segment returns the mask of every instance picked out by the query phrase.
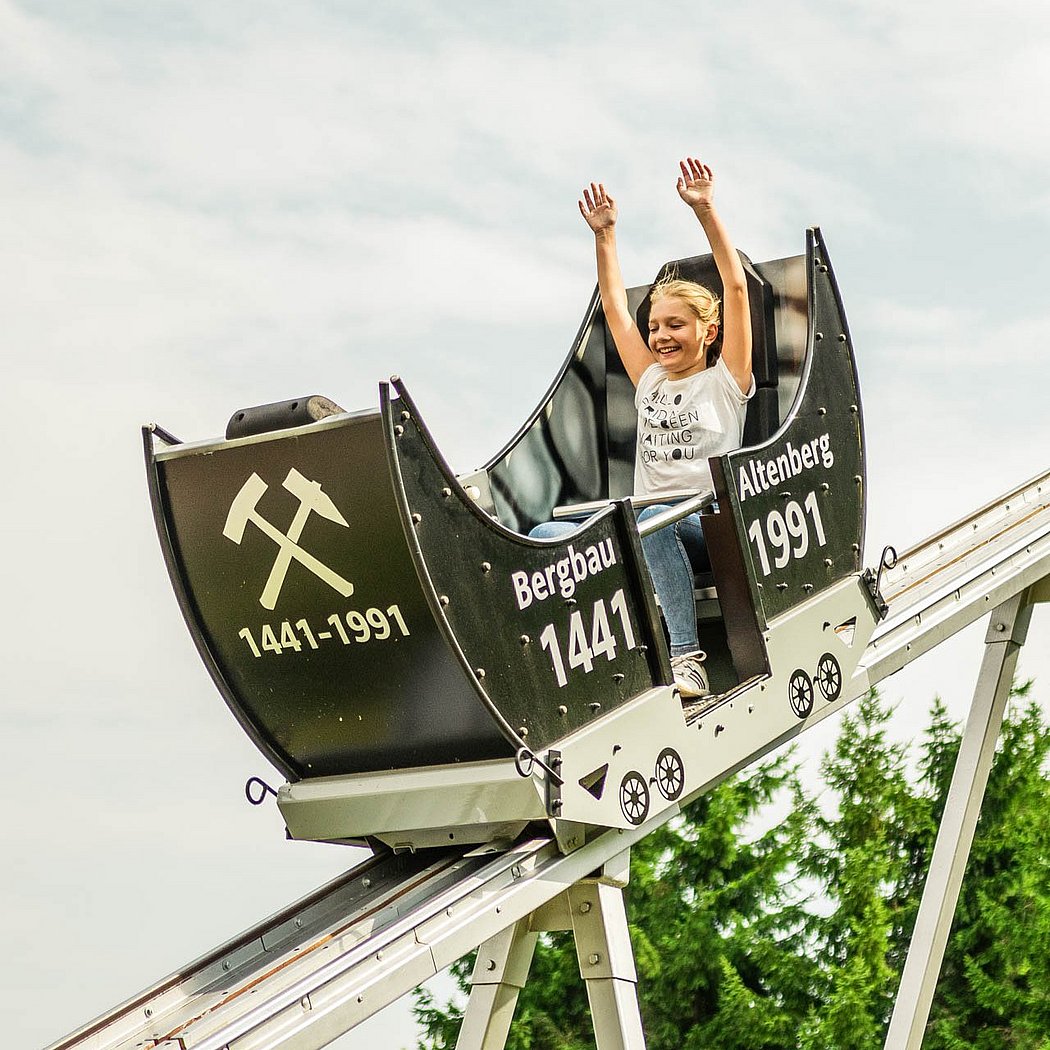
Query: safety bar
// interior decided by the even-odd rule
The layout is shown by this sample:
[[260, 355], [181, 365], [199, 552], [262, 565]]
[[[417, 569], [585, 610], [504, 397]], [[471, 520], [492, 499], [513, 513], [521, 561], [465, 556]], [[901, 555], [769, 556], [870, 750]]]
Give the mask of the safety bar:
[[715, 501], [715, 492], [706, 490], [678, 504], [659, 514], [655, 515], [639, 525], [639, 534], [644, 537], [678, 521], [692, 513], [704, 509]]

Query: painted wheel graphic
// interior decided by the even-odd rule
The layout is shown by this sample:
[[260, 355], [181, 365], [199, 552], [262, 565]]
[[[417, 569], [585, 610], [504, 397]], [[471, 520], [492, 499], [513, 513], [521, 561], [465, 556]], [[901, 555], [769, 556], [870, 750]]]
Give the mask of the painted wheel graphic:
[[835, 657], [829, 653], [825, 653], [819, 659], [816, 671], [816, 682], [824, 698], [829, 702], [837, 699], [841, 693], [842, 683], [841, 669]]
[[648, 813], [650, 800], [648, 787], [643, 777], [637, 771], [629, 771], [623, 778], [620, 785], [620, 802], [622, 811], [626, 819], [633, 825], [639, 825], [643, 823]]
[[807, 717], [812, 710], [814, 699], [813, 682], [805, 671], [798, 669], [791, 676], [788, 687], [789, 701], [793, 712], [801, 719]]
[[681, 757], [673, 748], [667, 747], [660, 752], [655, 765], [655, 778], [657, 787], [661, 795], [668, 800], [675, 800], [680, 796], [684, 787], [684, 767]]

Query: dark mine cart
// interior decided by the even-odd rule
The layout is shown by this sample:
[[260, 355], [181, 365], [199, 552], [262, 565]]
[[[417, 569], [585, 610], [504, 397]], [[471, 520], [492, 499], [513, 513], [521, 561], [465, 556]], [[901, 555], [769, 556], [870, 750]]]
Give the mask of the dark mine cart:
[[[755, 753], [794, 734], [821, 705], [835, 702], [879, 617], [878, 594], [862, 563], [865, 482], [862, 417], [853, 354], [840, 299], [819, 232], [810, 231], [805, 256], [746, 266], [751, 294], [757, 392], [748, 409], [743, 449], [712, 460], [715, 494], [696, 493], [681, 509], [700, 506], [714, 574], [696, 580], [697, 610], [715, 695], [685, 709], [672, 685], [666, 641], [647, 572], [630, 494], [635, 450], [634, 391], [618, 360], [595, 295], [563, 368], [543, 401], [511, 443], [482, 470], [458, 478], [449, 470], [400, 380], [381, 384], [379, 409], [347, 414], [317, 397], [238, 412], [222, 441], [157, 445], [160, 428], [146, 428], [146, 456], [154, 514], [172, 582], [199, 652], [240, 726], [286, 779], [277, 800], [293, 838], [381, 842], [400, 850], [457, 842], [509, 842], [532, 822], [548, 822], [566, 851], [581, 843], [589, 827], [628, 827], [676, 806]], [[578, 520], [575, 532], [553, 542], [527, 539], [531, 526], [557, 516]], [[719, 292], [717, 273], [708, 255], [668, 265]], [[647, 286], [629, 293], [645, 332]]]

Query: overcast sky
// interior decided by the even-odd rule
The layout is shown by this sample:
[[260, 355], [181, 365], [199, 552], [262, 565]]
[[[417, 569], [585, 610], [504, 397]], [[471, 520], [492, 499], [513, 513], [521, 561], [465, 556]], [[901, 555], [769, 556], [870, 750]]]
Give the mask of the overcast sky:
[[[43, 1046], [355, 862], [353, 851], [285, 842], [276, 809], [249, 809], [240, 792], [247, 775], [272, 773], [233, 722], [196, 656], [169, 588], [148, 507], [138, 426], [153, 419], [187, 440], [218, 435], [235, 408], [319, 391], [351, 410], [375, 405], [378, 380], [401, 373], [455, 469], [476, 467], [498, 449], [539, 398], [568, 348], [594, 284], [591, 240], [574, 203], [585, 180], [602, 178], [618, 199], [626, 281], [645, 283], [663, 261], [703, 250], [700, 230], [674, 194], [677, 158], [693, 152], [715, 169], [721, 211], [739, 246], [757, 261], [800, 253], [806, 225], [822, 226], [845, 298], [862, 377], [870, 477], [868, 564], [891, 542], [902, 548], [1048, 466], [1048, 275], [1050, 8], [1022, 1], [668, 3], [645, 15], [640, 4], [349, 2], [0, 0], [0, 207], [5, 469], [0, 737], [6, 782], [1, 993], [8, 1046]], [[902, 736], [919, 726], [937, 688], [963, 716], [980, 658], [982, 628], [889, 683]], [[358, 1029], [341, 1046], [394, 1045], [411, 1037], [403, 1008], [366, 1036]], [[1048, 620], [1041, 609], [1022, 667], [1035, 674]]]

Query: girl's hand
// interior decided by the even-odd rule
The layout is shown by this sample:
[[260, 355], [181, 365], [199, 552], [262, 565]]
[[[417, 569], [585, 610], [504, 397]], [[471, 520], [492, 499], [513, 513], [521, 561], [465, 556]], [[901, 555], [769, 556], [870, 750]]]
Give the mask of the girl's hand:
[[583, 191], [583, 200], [579, 200], [578, 204], [581, 214], [591, 229], [595, 234], [604, 229], [613, 229], [617, 220], [617, 208], [614, 200], [606, 191], [602, 184], [591, 183], [590, 188]]
[[693, 209], [711, 207], [713, 203], [713, 187], [714, 177], [710, 168], [693, 158], [687, 158], [687, 161], [680, 161], [681, 174], [677, 182], [677, 190], [683, 201]]

